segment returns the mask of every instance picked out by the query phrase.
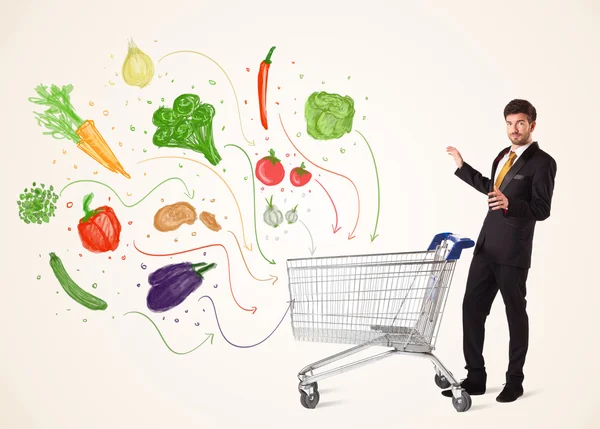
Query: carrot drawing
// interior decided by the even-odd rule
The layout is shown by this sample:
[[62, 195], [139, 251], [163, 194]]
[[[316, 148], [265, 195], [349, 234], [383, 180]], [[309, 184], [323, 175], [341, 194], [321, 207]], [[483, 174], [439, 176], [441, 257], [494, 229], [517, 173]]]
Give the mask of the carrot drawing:
[[39, 126], [43, 125], [50, 131], [42, 132], [46, 135], [50, 135], [56, 139], [68, 139], [76, 143], [77, 147], [100, 164], [111, 171], [120, 173], [127, 178], [131, 177], [124, 169], [96, 127], [93, 120], [84, 120], [76, 114], [75, 110], [70, 101], [70, 96], [73, 86], [69, 84], [60, 88], [56, 85], [52, 84], [49, 90], [47, 86], [39, 84], [35, 89], [39, 97], [31, 97], [27, 100], [36, 104], [49, 106], [44, 113], [35, 112]]
[[267, 92], [268, 74], [271, 62], [271, 57], [276, 46], [273, 46], [269, 51], [267, 57], [261, 62], [258, 75], [258, 93], [260, 112], [260, 117], [262, 125], [266, 131], [268, 129], [266, 103]]

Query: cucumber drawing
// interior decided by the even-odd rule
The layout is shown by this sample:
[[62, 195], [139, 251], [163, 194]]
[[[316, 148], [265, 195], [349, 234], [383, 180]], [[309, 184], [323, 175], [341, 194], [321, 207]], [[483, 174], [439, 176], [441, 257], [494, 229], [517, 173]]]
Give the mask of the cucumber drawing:
[[107, 307], [107, 303], [103, 300], [87, 292], [74, 282], [66, 270], [60, 258], [54, 253], [54, 252], [50, 252], [50, 265], [57, 279], [67, 294], [75, 301], [91, 310], [105, 310]]

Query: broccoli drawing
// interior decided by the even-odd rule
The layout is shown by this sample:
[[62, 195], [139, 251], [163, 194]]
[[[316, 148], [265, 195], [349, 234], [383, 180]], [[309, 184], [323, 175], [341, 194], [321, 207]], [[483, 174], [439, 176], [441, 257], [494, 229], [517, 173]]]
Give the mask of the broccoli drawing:
[[310, 136], [318, 140], [325, 140], [338, 139], [351, 131], [355, 112], [354, 105], [354, 101], [351, 97], [332, 94], [325, 92], [315, 92], [310, 95], [305, 104], [305, 115], [307, 126], [307, 131]]
[[153, 144], [158, 147], [182, 148], [191, 150], [201, 153], [215, 167], [222, 159], [215, 146], [212, 127], [212, 123], [215, 113], [214, 107], [210, 104], [201, 102], [199, 96], [192, 94], [183, 94], [174, 99], [173, 108], [161, 106], [153, 114], [152, 123], [158, 127], [153, 136]]

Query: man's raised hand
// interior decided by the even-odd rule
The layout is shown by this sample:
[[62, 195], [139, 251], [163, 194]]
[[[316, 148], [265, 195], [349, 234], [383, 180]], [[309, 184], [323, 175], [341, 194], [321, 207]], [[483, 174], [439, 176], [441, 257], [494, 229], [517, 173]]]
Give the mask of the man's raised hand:
[[464, 161], [459, 151], [455, 148], [449, 145], [446, 149], [447, 153], [454, 158], [454, 160], [458, 168], [461, 168], [464, 162]]

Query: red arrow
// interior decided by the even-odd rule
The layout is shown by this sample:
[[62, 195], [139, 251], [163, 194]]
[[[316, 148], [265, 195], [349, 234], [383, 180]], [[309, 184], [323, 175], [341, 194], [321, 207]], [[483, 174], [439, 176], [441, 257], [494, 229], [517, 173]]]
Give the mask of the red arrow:
[[226, 254], [228, 265], [229, 283], [232, 296], [237, 306], [245, 311], [249, 311], [253, 314], [257, 311], [257, 307], [254, 306], [249, 309], [241, 306], [237, 301], [233, 292], [232, 284], [231, 279], [231, 273], [229, 256], [226, 248], [221, 244], [213, 244], [199, 247], [183, 251], [165, 254], [153, 254], [145, 252], [139, 249], [136, 245], [134, 240], [133, 245], [137, 251], [145, 255], [152, 256], [172, 256], [189, 252], [191, 252], [211, 247], [220, 247], [224, 249]]
[[336, 220], [335, 225], [336, 226], [332, 225], [332, 229], [334, 234], [342, 228], [338, 226], [338, 214], [337, 209], [333, 200], [331, 196], [324, 186], [316, 179], [315, 180], [323, 189], [331, 200], [335, 213]]
[[[296, 151], [310, 163], [316, 167], [320, 169], [344, 178], [350, 182], [353, 186], [356, 192], [358, 203], [358, 210], [356, 222], [354, 228], [348, 235], [348, 240], [355, 238], [354, 233], [357, 227], [359, 221], [360, 213], [360, 198], [358, 190], [354, 182], [349, 178], [343, 175], [324, 168], [316, 164], [308, 159], [294, 144], [287, 132], [284, 126], [281, 118], [281, 114], [279, 114], [280, 122], [286, 136]], [[334, 230], [335, 233], [335, 227]]]

